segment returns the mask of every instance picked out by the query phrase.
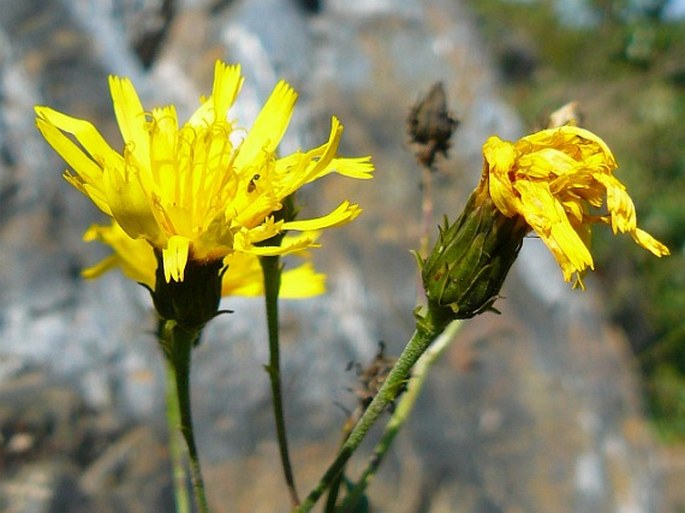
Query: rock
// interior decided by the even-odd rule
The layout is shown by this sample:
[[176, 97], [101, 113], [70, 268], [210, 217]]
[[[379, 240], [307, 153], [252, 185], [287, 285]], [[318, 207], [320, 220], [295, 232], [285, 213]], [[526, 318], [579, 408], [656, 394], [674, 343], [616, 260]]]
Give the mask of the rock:
[[119, 434], [118, 438], [114, 440], [82, 471], [79, 482], [81, 489], [93, 501], [90, 511], [107, 512], [126, 511], [135, 512], [158, 511], [174, 511], [174, 504], [168, 453], [163, 441], [149, 426], [134, 426]]
[[82, 499], [79, 495], [76, 483], [76, 472], [67, 462], [60, 458], [56, 460], [27, 464], [16, 477], [4, 480], [0, 486], [0, 503], [6, 513], [55, 513], [63, 511], [77, 511]]
[[2, 436], [0, 466], [3, 479], [0, 483], [0, 501], [3, 510], [12, 513], [52, 513], [98, 511], [168, 511], [173, 509], [168, 455], [164, 442], [150, 425], [139, 426], [122, 424], [107, 410], [97, 413], [89, 409], [73, 387], [57, 383], [43, 372], [31, 371], [0, 384], [0, 432]]

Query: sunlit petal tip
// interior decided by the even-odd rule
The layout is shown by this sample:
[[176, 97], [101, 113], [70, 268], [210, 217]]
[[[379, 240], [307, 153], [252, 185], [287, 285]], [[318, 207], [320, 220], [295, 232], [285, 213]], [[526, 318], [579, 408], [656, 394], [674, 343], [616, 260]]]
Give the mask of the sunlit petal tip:
[[[114, 151], [90, 122], [66, 115], [47, 107], [38, 107], [36, 125], [46, 140], [53, 148], [76, 172], [87, 180], [96, 181], [100, 178], [102, 165], [106, 163], [115, 167], [122, 161], [122, 157]], [[65, 134], [73, 136], [76, 140], [75, 142]]]
[[36, 105], [35, 107], [34, 105], [34, 111], [38, 120], [48, 121], [51, 112], [55, 112], [54, 110], [47, 106]]
[[229, 65], [220, 61], [216, 61], [215, 68], [214, 81], [212, 91], [212, 100], [215, 114], [219, 120], [223, 120], [227, 114], [228, 110], [234, 103], [243, 85], [244, 79], [241, 75], [241, 69], [239, 64]]
[[335, 158], [331, 161], [330, 168], [339, 174], [352, 178], [361, 179], [369, 179], [373, 178], [373, 173], [375, 169], [370, 156], [365, 157], [347, 158]]
[[[223, 81], [226, 78], [234, 79], [235, 76], [240, 76], [241, 72], [241, 66], [239, 63], [229, 64], [218, 59], [215, 63], [214, 71], [215, 83]], [[213, 90], [217, 90], [214, 87]]]
[[667, 246], [657, 240], [644, 230], [637, 228], [631, 234], [632, 237], [638, 245], [649, 251], [654, 255], [658, 257], [666, 256], [670, 255], [670, 251]]
[[332, 151], [336, 151], [338, 147], [344, 131], [344, 127], [336, 116], [332, 116], [331, 121], [331, 127], [330, 132], [329, 139], [327, 144], [335, 149]]
[[105, 273], [117, 267], [119, 263], [119, 260], [116, 255], [110, 255], [96, 264], [86, 268], [82, 269], [80, 275], [86, 279], [94, 279], [99, 277]]
[[324, 216], [306, 220], [297, 220], [284, 223], [283, 230], [295, 230], [302, 231], [321, 230], [336, 227], [347, 223], [355, 219], [361, 214], [362, 210], [357, 204], [351, 204], [347, 201], [343, 201], [335, 210]]
[[125, 144], [129, 147], [139, 162], [146, 164], [149, 160], [149, 140], [146, 115], [139, 97], [131, 81], [127, 78], [110, 75], [109, 82], [115, 115]]
[[99, 233], [99, 225], [92, 225], [83, 233], [82, 240], [85, 242], [89, 242], [101, 239], [100, 238]]
[[287, 82], [281, 80], [274, 89], [255, 120], [247, 135], [238, 148], [238, 153], [234, 161], [234, 166], [239, 169], [248, 165], [259, 156], [273, 153], [281, 141], [291, 120], [297, 98], [297, 94]]
[[357, 218], [362, 212], [362, 210], [358, 205], [354, 204], [355, 205], [350, 205], [349, 209], [347, 211], [347, 218], [344, 222], [348, 222], [353, 220]]

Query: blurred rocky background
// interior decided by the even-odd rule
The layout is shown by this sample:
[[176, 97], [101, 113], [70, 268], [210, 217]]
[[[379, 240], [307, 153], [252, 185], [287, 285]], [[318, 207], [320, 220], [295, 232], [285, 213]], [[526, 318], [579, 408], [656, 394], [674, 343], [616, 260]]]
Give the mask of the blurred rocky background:
[[[199, 96], [210, 91], [214, 60], [240, 62], [247, 79], [235, 113], [247, 127], [278, 78], [286, 78], [301, 94], [283, 152], [323, 142], [333, 113], [346, 125], [341, 154], [374, 156], [376, 179], [365, 183], [333, 176], [303, 192], [301, 199], [307, 212], [320, 212], [346, 197], [361, 204], [365, 212], [355, 223], [326, 234], [315, 256], [318, 267], [329, 275], [326, 297], [282, 303], [283, 373], [291, 447], [300, 492], [307, 492], [333, 457], [347, 410], [355, 406], [355, 373], [346, 370], [350, 361], [368, 363], [382, 341], [396, 355], [410, 335], [418, 287], [412, 250], [420, 239], [420, 172], [406, 138], [405, 120], [410, 106], [438, 80], [444, 82], [451, 110], [461, 120], [448, 160], [440, 160], [434, 178], [436, 213], [456, 217], [481, 168], [480, 145], [492, 132], [513, 139], [527, 129], [501, 88], [501, 76], [529, 78], [537, 66], [536, 53], [523, 43], [494, 48], [517, 50], [499, 66], [490, 52], [494, 42], [520, 41], [513, 32], [484, 33], [470, 2], [453, 0], [39, 0], [0, 0], [0, 510], [13, 513], [152, 512], [173, 510], [163, 405], [163, 378], [147, 292], [114, 272], [92, 283], [81, 280], [79, 271], [108, 253], [105, 248], [80, 241], [85, 228], [103, 218], [89, 202], [60, 178], [64, 165], [34, 130], [32, 106], [41, 103], [95, 122], [114, 146], [120, 145], [107, 88], [107, 74], [127, 75], [133, 80], [146, 106], [175, 102], [182, 119], [196, 107]], [[410, 422], [371, 488], [372, 511], [419, 513], [606, 513], [679, 512], [668, 478], [679, 468], [652, 435], [644, 414], [639, 375], [625, 334], [609, 320], [603, 283], [590, 276], [586, 293], [571, 290], [542, 243], [532, 237], [527, 242], [497, 305], [503, 315], [486, 314], [468, 322], [445, 358], [434, 370]], [[261, 301], [230, 298], [224, 304], [236, 313], [213, 320], [193, 361], [194, 411], [210, 501], [214, 512], [285, 512], [290, 508], [277, 461], [267, 376], [262, 368], [268, 357]], [[605, 114], [589, 112], [588, 126]], [[351, 472], [365, 461], [362, 453], [351, 467]]]

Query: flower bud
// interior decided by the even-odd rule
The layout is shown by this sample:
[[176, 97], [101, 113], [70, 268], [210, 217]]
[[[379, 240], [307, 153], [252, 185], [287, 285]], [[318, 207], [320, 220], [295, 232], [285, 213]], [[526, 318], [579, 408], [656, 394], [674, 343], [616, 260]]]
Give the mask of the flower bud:
[[520, 217], [505, 217], [493, 204], [488, 191], [487, 177], [484, 177], [471, 195], [461, 216], [451, 226], [447, 220], [440, 230], [439, 237], [431, 253], [425, 260], [419, 259], [424, 288], [427, 296], [429, 308], [450, 308], [452, 319], [467, 319], [492, 308], [510, 268], [517, 256], [529, 227]]

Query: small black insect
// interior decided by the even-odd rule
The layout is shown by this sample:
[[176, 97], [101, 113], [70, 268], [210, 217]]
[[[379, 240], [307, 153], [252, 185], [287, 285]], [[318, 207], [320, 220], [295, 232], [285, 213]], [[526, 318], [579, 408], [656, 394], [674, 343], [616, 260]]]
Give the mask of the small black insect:
[[251, 179], [248, 184], [247, 188], [247, 192], [250, 193], [254, 192], [256, 188], [256, 181], [260, 178], [260, 174], [255, 174]]

